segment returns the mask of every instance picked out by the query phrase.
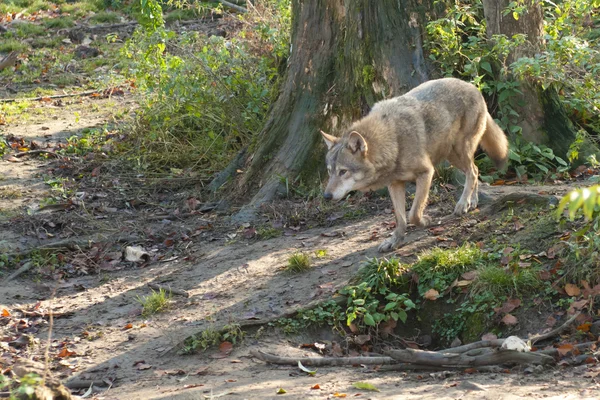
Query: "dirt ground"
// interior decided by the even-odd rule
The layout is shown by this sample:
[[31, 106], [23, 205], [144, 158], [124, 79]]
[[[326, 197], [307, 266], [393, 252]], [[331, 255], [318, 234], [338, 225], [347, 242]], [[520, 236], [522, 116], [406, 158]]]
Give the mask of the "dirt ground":
[[[63, 277], [55, 280], [26, 275], [1, 286], [0, 306], [9, 310], [30, 309], [39, 302], [38, 310], [53, 309], [54, 315], [49, 352], [53, 356], [66, 347], [72, 354], [68, 357], [52, 357], [51, 368], [60, 379], [79, 379], [112, 382], [110, 389], [97, 387], [90, 399], [196, 399], [203, 398], [250, 399], [290, 398], [299, 399], [357, 398], [374, 399], [591, 399], [600, 398], [596, 366], [560, 367], [534, 372], [517, 369], [500, 373], [424, 373], [382, 372], [369, 367], [319, 368], [315, 376], [309, 376], [297, 368], [268, 365], [249, 355], [251, 348], [288, 356], [316, 356], [313, 351], [300, 349], [299, 345], [308, 342], [337, 340], [332, 333], [325, 331], [282, 336], [268, 329], [260, 334], [250, 334], [227, 355], [214, 350], [186, 356], [177, 354], [176, 347], [185, 338], [204, 329], [233, 322], [271, 319], [320, 299], [327, 299], [346, 283], [364, 260], [377, 256], [377, 243], [389, 230], [387, 224], [393, 216], [383, 208], [367, 217], [340, 222], [334, 226], [283, 232], [284, 236], [263, 240], [246, 240], [242, 231], [231, 228], [210, 233], [198, 228], [206, 224], [205, 216], [199, 214], [175, 220], [151, 221], [137, 220], [138, 228], [173, 230], [197, 226], [196, 234], [184, 243], [185, 251], [169, 253], [162, 247], [149, 245], [148, 239], [140, 237], [136, 244], [166, 255], [145, 264], [112, 263], [101, 265], [92, 273]], [[32, 239], [10, 223], [11, 217], [27, 209], [34, 210], [48, 189], [39, 173], [55, 160], [24, 156], [17, 162], [0, 160], [0, 189], [10, 187], [24, 194], [20, 197], [1, 201], [4, 214], [2, 251], [10, 252], [23, 247], [52, 243], [52, 236]], [[120, 107], [130, 107], [133, 103], [129, 97], [116, 100], [85, 100], [77, 105], [81, 117], [74, 121], [73, 109], [5, 127], [2, 133], [49, 143], [57, 143], [85, 128], [109, 122], [111, 113], [104, 107], [88, 113], [89, 102], [118, 101]], [[150, 294], [148, 283], [164, 285], [187, 292], [189, 297], [175, 296], [168, 311], [143, 320], [137, 297]], [[299, 250], [313, 253], [317, 250], [326, 250], [326, 256], [314, 259], [314, 266], [309, 272], [294, 276], [283, 273], [282, 268], [291, 253]], [[397, 254], [410, 260], [416, 251], [439, 243], [439, 238], [428, 230], [411, 228], [406, 244]], [[488, 187], [481, 189], [488, 202], [511, 191], [540, 192], [561, 195], [567, 190], [565, 186], [525, 187]], [[49, 327], [46, 319], [39, 319], [30, 332], [37, 342], [22, 355], [43, 360]], [[478, 234], [479, 215], [474, 214], [462, 219], [450, 220], [439, 226], [459, 228], [465, 241]], [[359, 381], [373, 383], [381, 392], [368, 392], [353, 388], [352, 384]], [[428, 211], [439, 220], [447, 206], [437, 204]], [[4, 363], [11, 357], [7, 347], [3, 347]], [[100, 237], [109, 242], [116, 237], [109, 233]], [[288, 393], [276, 394], [281, 387]]]

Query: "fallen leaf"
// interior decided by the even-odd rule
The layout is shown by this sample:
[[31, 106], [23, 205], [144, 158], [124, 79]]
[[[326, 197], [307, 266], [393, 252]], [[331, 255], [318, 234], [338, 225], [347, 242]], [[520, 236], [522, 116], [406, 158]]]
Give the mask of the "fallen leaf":
[[583, 332], [589, 332], [592, 325], [589, 321], [577, 326], [577, 330]]
[[203, 384], [187, 384], [183, 386], [183, 389], [188, 389], [192, 388], [201, 387], [205, 385]]
[[492, 333], [486, 333], [480, 338], [483, 340], [496, 340], [498, 338], [497, 335], [496, 335]]
[[443, 233], [445, 230], [445, 228], [441, 226], [437, 226], [439, 227], [434, 227], [429, 229], [429, 233], [430, 231], [434, 236]]
[[280, 387], [276, 393], [279, 394], [284, 394], [288, 392], [285, 389], [281, 388]]
[[563, 344], [557, 348], [558, 353], [562, 356], [564, 356], [568, 354], [570, 352], [574, 350], [574, 346], [571, 344]]
[[506, 325], [510, 326], [512, 325], [516, 325], [518, 322], [517, 318], [510, 314], [506, 314], [502, 319], [501, 322], [502, 322]]
[[4, 317], [10, 317], [11, 315], [11, 313], [6, 309], [2, 309], [1, 316]]
[[521, 300], [519, 299], [509, 299], [500, 308], [496, 308], [493, 310], [499, 313], [509, 313], [520, 306], [521, 304]]
[[352, 386], [358, 389], [373, 391], [380, 392], [380, 390], [373, 385], [369, 383], [363, 382], [355, 382]]
[[343, 393], [339, 393], [337, 392], [333, 394], [334, 397], [343, 398], [347, 397], [347, 394]]
[[192, 375], [206, 375], [208, 372], [209, 367], [207, 366], [203, 367], [202, 367], [195, 371]]
[[552, 316], [548, 316], [548, 318], [546, 320], [546, 325], [550, 326], [548, 327], [552, 327], [556, 324], [557, 320]]
[[318, 390], [320, 389], [320, 385], [318, 384], [315, 385], [310, 388], [313, 390]]
[[298, 367], [303, 371], [312, 376], [315, 376], [317, 371], [317, 370], [312, 371], [305, 367], [304, 367], [300, 361], [298, 361]]
[[566, 284], [564, 289], [567, 294], [567, 295], [575, 297], [579, 296], [581, 293], [581, 291], [579, 287], [573, 284], [569, 284]]
[[425, 299], [430, 300], [436, 300], [439, 296], [439, 292], [436, 290], [432, 288], [433, 289], [430, 289], [423, 295]]
[[75, 351], [69, 351], [67, 347], [63, 347], [63, 348], [57, 355], [57, 357], [64, 358], [73, 356], [77, 355]]
[[123, 329], [124, 330], [132, 329], [133, 328], [133, 324], [131, 323], [129, 323], [125, 325]]
[[219, 345], [219, 351], [224, 354], [230, 354], [233, 349], [233, 345], [231, 342], [225, 341]]

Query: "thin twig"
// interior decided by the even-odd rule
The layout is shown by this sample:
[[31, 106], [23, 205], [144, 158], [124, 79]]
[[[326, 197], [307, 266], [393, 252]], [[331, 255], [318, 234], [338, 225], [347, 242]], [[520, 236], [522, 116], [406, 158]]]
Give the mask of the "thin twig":
[[55, 99], [72, 97], [83, 96], [87, 96], [96, 93], [101, 93], [97, 90], [91, 90], [93, 91], [88, 91], [76, 93], [68, 94], [57, 95], [47, 96], [43, 96], [32, 98], [18, 98], [4, 99], [0, 99], [0, 103], [7, 103], [21, 101], [39, 101], [47, 99]]
[[568, 328], [579, 316], [582, 312], [577, 312], [571, 317], [562, 325], [555, 329], [548, 332], [544, 334], [535, 335], [529, 339], [532, 345], [537, 342], [548, 338], [553, 337], [558, 335]]
[[42, 154], [46, 154], [51, 155], [54, 157], [59, 158], [63, 156], [47, 150], [28, 150], [30, 151], [26, 151], [13, 154], [12, 156], [19, 158], [25, 156], [29, 155]]
[[33, 265], [34, 264], [30, 261], [28, 262], [27, 262], [16, 271], [5, 279], [2, 283], [7, 283], [13, 280], [22, 274], [28, 271]]
[[185, 297], [190, 297], [189, 293], [183, 290], [178, 289], [174, 289], [167, 285], [160, 285], [152, 283], [149, 283], [148, 286], [153, 289], [156, 290], [161, 290], [177, 295]]
[[240, 6], [224, 0], [215, 0], [220, 3], [224, 6], [231, 9], [235, 10], [239, 12], [246, 13], [248, 12], [247, 8], [243, 7]]

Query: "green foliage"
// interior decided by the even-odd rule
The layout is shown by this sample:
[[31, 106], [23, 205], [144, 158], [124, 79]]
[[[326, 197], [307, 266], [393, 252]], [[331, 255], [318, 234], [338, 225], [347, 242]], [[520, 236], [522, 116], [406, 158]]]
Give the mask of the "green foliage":
[[296, 253], [289, 257], [287, 266], [286, 266], [285, 270], [290, 273], [298, 273], [305, 272], [311, 268], [311, 262], [309, 257], [307, 254], [299, 252], [300, 253]]
[[495, 265], [490, 265], [479, 269], [478, 274], [471, 289], [471, 293], [491, 293], [497, 296], [504, 296], [525, 295], [533, 293], [541, 289], [543, 283], [539, 277], [539, 268], [531, 267], [520, 267], [518, 264], [511, 268], [505, 268]]
[[120, 17], [118, 13], [107, 11], [101, 11], [92, 16], [89, 20], [90, 22], [95, 24], [110, 23], [116, 23], [120, 21]]
[[397, 258], [379, 260], [374, 258], [367, 261], [358, 273], [355, 284], [347, 286], [339, 292], [347, 297], [346, 325], [354, 324], [359, 330], [368, 327], [374, 328], [380, 323], [390, 320], [406, 322], [407, 318], [407, 311], [414, 309], [415, 305], [406, 293], [397, 293], [396, 290], [401, 288], [406, 282], [402, 276], [403, 267]]
[[345, 318], [341, 306], [333, 300], [329, 300], [320, 304], [313, 308], [299, 311], [293, 318], [281, 318], [272, 323], [269, 323], [270, 326], [276, 327], [281, 329], [284, 334], [295, 334], [303, 331], [308, 328], [327, 325], [332, 327], [337, 328]]
[[152, 290], [152, 294], [145, 297], [137, 296], [137, 301], [143, 306], [142, 315], [145, 319], [146, 318], [157, 313], [164, 311], [168, 308], [172, 295], [162, 288], [157, 291]]
[[[269, 8], [273, 3], [264, 3], [262, 17], [252, 12], [243, 17], [245, 29], [230, 32], [228, 39], [217, 36], [205, 37], [193, 32], [185, 32], [178, 35], [161, 27], [157, 8], [149, 1], [144, 16], [154, 15], [143, 23], [151, 29], [138, 29], [123, 48], [122, 53], [128, 61], [130, 73], [140, 89], [146, 93], [141, 104], [138, 127], [134, 135], [137, 151], [134, 155], [140, 167], [155, 170], [170, 168], [192, 168], [205, 171], [209, 174], [221, 169], [239, 149], [248, 144], [262, 128], [266, 114], [276, 94], [280, 66], [288, 51], [288, 20], [277, 9]], [[272, 7], [288, 7], [282, 2]]]
[[544, 145], [537, 145], [531, 142], [525, 141], [519, 137], [515, 137], [514, 145], [509, 151], [509, 159], [518, 177], [521, 179], [526, 176], [538, 181], [551, 176], [557, 177], [554, 172], [559, 174], [566, 173], [569, 168], [569, 164], [564, 160], [554, 154], [552, 149]]
[[[491, 292], [482, 292], [474, 296], [468, 298], [452, 313], [445, 314], [443, 318], [435, 320], [431, 330], [439, 336], [441, 340], [449, 345], [455, 338], [460, 337], [468, 330], [477, 330], [480, 332], [471, 332], [476, 335], [481, 334], [487, 322], [494, 314], [493, 309], [501, 304], [502, 298], [498, 297]], [[479, 323], [474, 324], [475, 320]]]
[[587, 188], [583, 188], [572, 191], [562, 198], [557, 209], [558, 216], [563, 215], [566, 209], [572, 221], [579, 215], [583, 214], [585, 218], [583, 225], [573, 233], [568, 241], [564, 242], [563, 261], [564, 265], [560, 271], [565, 281], [579, 283], [582, 279], [593, 285], [600, 283], [600, 237], [598, 233], [600, 229], [600, 185]]
[[61, 16], [61, 17], [49, 19], [44, 19], [43, 24], [46, 28], [51, 29], [62, 29], [69, 28], [74, 26], [74, 22], [72, 17], [66, 16]]
[[12, 379], [6, 375], [0, 374], [0, 391], [7, 394], [10, 400], [25, 399], [33, 398], [36, 387], [42, 385], [44, 381], [42, 377], [33, 373], [29, 373], [18, 379]]
[[[553, 85], [558, 88], [561, 100], [575, 123], [581, 127], [580, 135], [600, 134], [600, 118], [597, 111], [600, 104], [600, 87], [597, 83], [600, 61], [600, 38], [591, 35], [591, 25], [585, 20], [598, 13], [588, 0], [566, 0], [558, 3], [543, 2], [546, 47], [534, 57], [523, 57], [508, 65], [508, 56], [513, 50], [524, 43], [526, 39], [522, 34], [510, 38], [500, 35], [487, 40], [483, 7], [480, 1], [461, 0], [456, 2], [442, 2], [446, 7], [445, 17], [430, 22], [427, 26], [428, 40], [426, 41], [431, 59], [440, 69], [444, 76], [453, 76], [473, 82], [497, 107], [495, 112], [500, 126], [509, 133], [513, 144], [509, 165], [520, 176], [527, 174], [529, 178], [542, 179], [554, 171], [563, 172], [569, 165], [542, 146], [529, 146], [520, 139], [521, 127], [517, 125], [519, 116], [516, 110], [516, 97], [520, 92], [519, 80], [525, 80], [539, 84], [543, 89]], [[477, 162], [486, 180], [491, 181], [498, 177], [485, 157]], [[524, 2], [511, 2], [505, 13], [518, 17], [524, 10]], [[572, 148], [569, 155], [569, 161], [576, 160], [583, 141], [579, 140]]]
[[210, 327], [197, 334], [192, 335], [185, 340], [180, 354], [192, 354], [200, 351], [204, 351], [225, 341], [235, 344], [239, 342], [242, 342], [246, 334], [246, 332], [242, 330], [239, 324], [234, 323], [226, 325], [220, 330]]

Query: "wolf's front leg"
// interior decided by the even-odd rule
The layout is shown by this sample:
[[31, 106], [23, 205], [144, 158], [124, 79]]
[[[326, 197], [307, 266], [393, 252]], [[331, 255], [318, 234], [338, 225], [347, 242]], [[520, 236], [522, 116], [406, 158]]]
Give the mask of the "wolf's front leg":
[[393, 204], [396, 218], [396, 228], [394, 231], [392, 236], [387, 239], [379, 246], [378, 250], [381, 252], [387, 252], [396, 249], [403, 243], [406, 229], [405, 192], [405, 182], [394, 182], [387, 187]]

